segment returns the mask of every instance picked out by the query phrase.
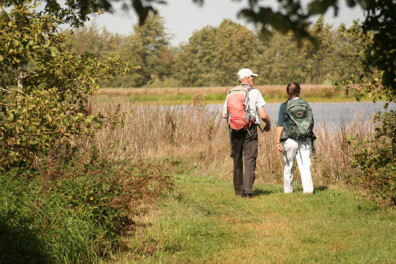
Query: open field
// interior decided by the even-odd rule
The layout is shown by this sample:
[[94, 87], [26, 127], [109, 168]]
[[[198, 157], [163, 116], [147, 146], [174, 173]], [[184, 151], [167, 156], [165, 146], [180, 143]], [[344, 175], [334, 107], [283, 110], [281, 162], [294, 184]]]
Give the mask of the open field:
[[[157, 102], [174, 104], [175, 103], [187, 103], [197, 101], [209, 103], [219, 103], [224, 101], [226, 94], [230, 87], [184, 87], [180, 88], [100, 88], [97, 95], [119, 96], [128, 97], [131, 102]], [[337, 91], [330, 85], [301, 85], [303, 97], [312, 102], [356, 101], [354, 97], [345, 95], [344, 91]], [[286, 85], [267, 85], [263, 86], [258, 86], [255, 88], [259, 89], [268, 103], [279, 102], [285, 101], [287, 99], [286, 92]]]

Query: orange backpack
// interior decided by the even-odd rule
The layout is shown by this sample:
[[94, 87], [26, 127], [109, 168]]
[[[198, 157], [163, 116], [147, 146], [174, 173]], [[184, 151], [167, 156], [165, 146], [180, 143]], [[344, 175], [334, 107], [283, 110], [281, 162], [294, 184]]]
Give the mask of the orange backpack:
[[229, 127], [234, 130], [241, 130], [245, 129], [250, 128], [253, 123], [255, 122], [254, 118], [250, 116], [249, 107], [250, 109], [249, 102], [249, 98], [248, 93], [250, 89], [246, 87], [242, 86], [236, 86], [230, 90], [227, 94], [226, 100], [227, 106], [227, 123]]

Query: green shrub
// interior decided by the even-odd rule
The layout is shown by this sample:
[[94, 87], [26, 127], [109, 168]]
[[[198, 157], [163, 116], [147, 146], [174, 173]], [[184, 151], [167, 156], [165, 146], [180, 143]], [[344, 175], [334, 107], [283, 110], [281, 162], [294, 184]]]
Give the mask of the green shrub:
[[35, 182], [30, 181], [27, 175], [20, 174], [15, 170], [0, 176], [0, 263], [51, 263], [49, 254], [45, 254], [44, 245], [36, 231], [29, 228], [32, 218], [32, 206], [40, 185]]
[[375, 136], [372, 138], [367, 137], [360, 141], [357, 136], [351, 137], [347, 137], [346, 140], [349, 144], [353, 144], [356, 154], [352, 154], [350, 166], [358, 170], [358, 178], [361, 185], [377, 197], [390, 203], [396, 206], [396, 179], [395, 175], [396, 167], [396, 158], [395, 154], [396, 140], [396, 117], [395, 112], [392, 110], [383, 114], [379, 113], [375, 116], [374, 121], [381, 124], [375, 129]]
[[131, 226], [134, 216], [144, 212], [147, 207], [141, 205], [152, 205], [165, 188], [169, 188], [173, 185], [170, 177], [165, 174], [161, 164], [155, 164], [145, 161], [140, 161], [133, 164], [123, 163], [115, 163], [103, 162], [99, 164], [80, 166], [72, 165], [57, 170], [56, 175], [46, 174], [21, 173], [15, 170], [0, 176], [0, 231], [0, 263], [94, 263], [124, 248], [122, 236]]
[[80, 56], [74, 56], [65, 50], [65, 35], [58, 32], [58, 28], [63, 22], [48, 14], [35, 11], [38, 3], [34, 1], [20, 1], [7, 8], [11, 4], [0, 2], [0, 132], [0, 171], [6, 171], [13, 167], [37, 167], [40, 159], [47, 155], [49, 151], [56, 152], [62, 146], [70, 147], [82, 136], [91, 137], [106, 119], [99, 114], [95, 115], [91, 113], [89, 106], [89, 97], [98, 89], [98, 81], [106, 79], [118, 74], [128, 73], [137, 67], [131, 67], [116, 57], [110, 57], [100, 62], [91, 52]]

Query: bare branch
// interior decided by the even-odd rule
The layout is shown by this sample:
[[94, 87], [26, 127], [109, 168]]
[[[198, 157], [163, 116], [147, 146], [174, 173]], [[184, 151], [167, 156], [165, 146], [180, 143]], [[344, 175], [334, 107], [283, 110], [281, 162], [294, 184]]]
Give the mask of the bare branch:
[[10, 93], [12, 92], [7, 89], [1, 86], [0, 85], [0, 89], [6, 92]]

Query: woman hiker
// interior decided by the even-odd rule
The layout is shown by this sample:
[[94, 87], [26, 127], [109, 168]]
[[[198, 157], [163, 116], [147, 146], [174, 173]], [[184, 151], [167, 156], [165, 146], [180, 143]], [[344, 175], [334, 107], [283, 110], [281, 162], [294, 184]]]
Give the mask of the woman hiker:
[[300, 85], [295, 82], [290, 82], [287, 86], [286, 90], [289, 98], [286, 102], [282, 103], [279, 110], [279, 114], [276, 132], [276, 142], [278, 150], [283, 154], [284, 164], [283, 178], [284, 182], [284, 193], [293, 193], [293, 166], [295, 158], [297, 158], [298, 167], [300, 171], [303, 190], [303, 194], [313, 194], [313, 185], [310, 167], [311, 167], [310, 153], [312, 148], [315, 137], [312, 131], [313, 129], [313, 122], [312, 111], [305, 99], [299, 98], [301, 90]]

